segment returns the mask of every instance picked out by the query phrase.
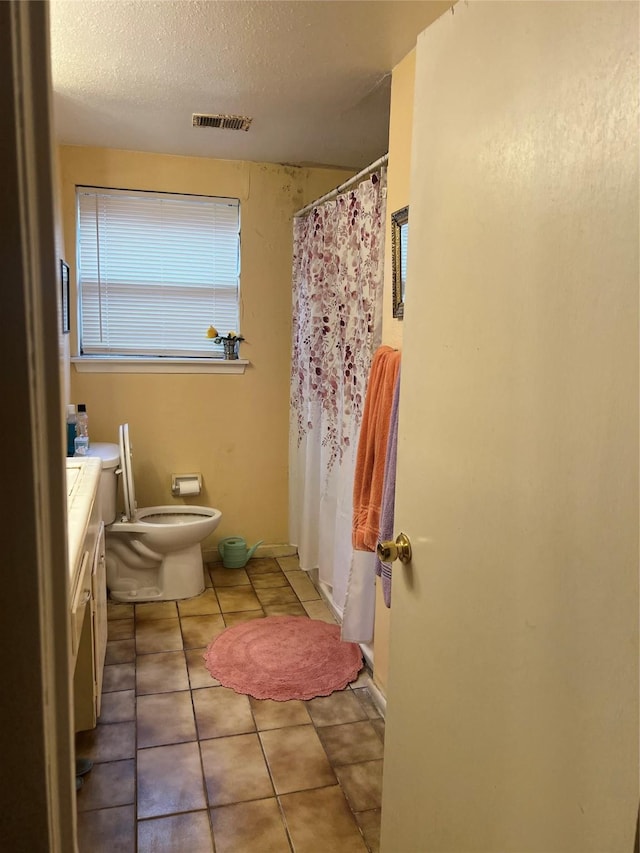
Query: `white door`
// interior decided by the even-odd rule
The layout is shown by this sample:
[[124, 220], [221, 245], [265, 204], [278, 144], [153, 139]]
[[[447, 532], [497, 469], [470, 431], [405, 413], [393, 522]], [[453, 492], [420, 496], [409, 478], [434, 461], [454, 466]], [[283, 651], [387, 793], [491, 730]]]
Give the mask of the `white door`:
[[415, 550], [411, 565], [394, 564], [381, 851], [390, 853], [626, 853], [632, 851], [638, 793], [638, 7], [635, 3], [461, 3], [424, 32], [418, 41], [409, 229], [410, 233], [399, 430], [396, 532], [406, 531]]

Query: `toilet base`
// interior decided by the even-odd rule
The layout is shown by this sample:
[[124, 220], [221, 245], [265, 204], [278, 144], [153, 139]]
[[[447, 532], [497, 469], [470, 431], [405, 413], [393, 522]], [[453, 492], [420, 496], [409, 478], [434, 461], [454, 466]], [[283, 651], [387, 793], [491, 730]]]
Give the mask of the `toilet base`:
[[197, 544], [165, 555], [158, 567], [150, 568], [133, 568], [125, 563], [109, 546], [109, 540], [107, 537], [107, 583], [111, 597], [114, 601], [131, 603], [140, 602], [177, 600], [194, 597], [204, 591], [204, 571], [201, 546]]

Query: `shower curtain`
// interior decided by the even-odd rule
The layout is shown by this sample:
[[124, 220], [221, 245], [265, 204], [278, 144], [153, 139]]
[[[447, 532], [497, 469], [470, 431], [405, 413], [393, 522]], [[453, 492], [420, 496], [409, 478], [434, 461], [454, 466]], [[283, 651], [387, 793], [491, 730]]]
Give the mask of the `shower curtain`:
[[315, 208], [294, 220], [293, 292], [293, 341], [291, 387], [290, 455], [290, 543], [297, 545], [301, 569], [318, 569], [320, 581], [330, 587], [335, 608], [342, 614], [353, 553], [352, 538], [353, 483], [358, 436], [372, 354], [380, 343], [381, 331], [385, 223], [386, 169], [382, 168], [351, 190]]

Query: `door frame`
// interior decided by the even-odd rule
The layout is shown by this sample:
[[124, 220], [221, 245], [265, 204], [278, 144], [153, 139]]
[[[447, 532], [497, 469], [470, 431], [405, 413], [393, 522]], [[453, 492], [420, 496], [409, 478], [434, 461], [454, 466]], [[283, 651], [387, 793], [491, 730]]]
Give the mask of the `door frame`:
[[2, 837], [9, 850], [66, 852], [76, 850], [71, 691], [69, 652], [66, 526], [59, 334], [59, 263], [56, 257], [50, 98], [51, 94], [48, 9], [45, 3], [12, 1], [0, 4], [0, 111], [5, 118], [5, 132], [0, 140], [0, 159], [5, 187], [0, 202], [0, 231], [2, 235], [4, 268], [3, 321], [5, 334], [0, 335], [0, 361], [5, 402], [3, 472], [10, 512], [3, 512], [3, 567], [5, 596], [0, 621], [0, 653], [6, 686], [0, 709], [3, 802]]

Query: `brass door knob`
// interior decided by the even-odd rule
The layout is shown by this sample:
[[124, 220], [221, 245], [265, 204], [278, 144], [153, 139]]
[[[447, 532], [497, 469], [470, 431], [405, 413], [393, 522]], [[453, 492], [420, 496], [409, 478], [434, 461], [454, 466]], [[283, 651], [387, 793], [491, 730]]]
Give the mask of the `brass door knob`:
[[397, 559], [404, 563], [410, 562], [412, 553], [410, 541], [406, 535], [401, 532], [397, 537], [395, 541], [391, 540], [379, 543], [377, 547], [377, 554], [381, 562], [392, 562]]

